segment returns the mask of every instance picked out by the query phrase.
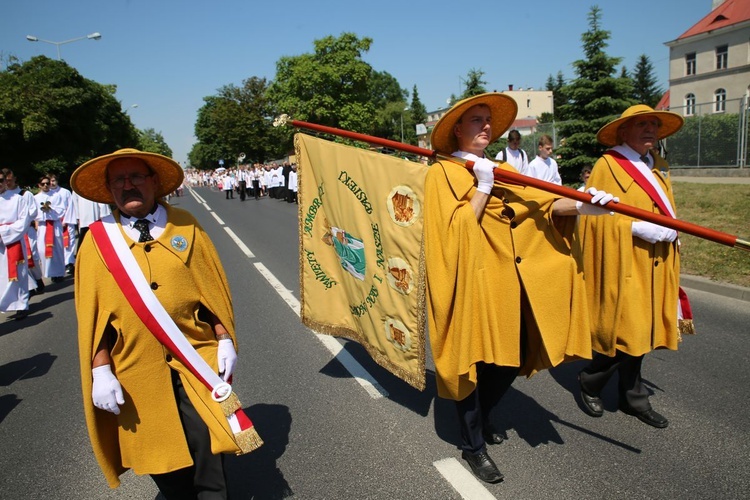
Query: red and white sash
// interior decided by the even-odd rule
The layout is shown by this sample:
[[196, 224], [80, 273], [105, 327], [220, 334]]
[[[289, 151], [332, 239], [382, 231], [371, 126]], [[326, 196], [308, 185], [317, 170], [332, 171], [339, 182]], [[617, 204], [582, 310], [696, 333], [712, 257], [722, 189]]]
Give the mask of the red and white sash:
[[[604, 153], [611, 156], [633, 179], [646, 193], [657, 206], [664, 215], [674, 218], [676, 218], [674, 210], [662, 189], [653, 181], [644, 175], [644, 173], [630, 160], [621, 153], [612, 149]], [[678, 315], [680, 333], [695, 333], [693, 322], [692, 310], [686, 292], [679, 286]]]
[[149, 331], [176, 357], [211, 391], [212, 397], [221, 407], [242, 453], [253, 451], [263, 444], [252, 423], [243, 411], [239, 400], [232, 390], [231, 386], [219, 377], [193, 347], [157, 298], [148, 284], [115, 220], [113, 214], [108, 216], [90, 225], [89, 229], [110, 272], [134, 311]]

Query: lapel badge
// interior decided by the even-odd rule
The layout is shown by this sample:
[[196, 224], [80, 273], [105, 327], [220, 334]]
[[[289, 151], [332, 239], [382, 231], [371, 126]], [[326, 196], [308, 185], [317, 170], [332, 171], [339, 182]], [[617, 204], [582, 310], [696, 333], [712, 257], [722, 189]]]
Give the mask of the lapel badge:
[[182, 252], [186, 250], [188, 245], [186, 238], [182, 236], [178, 235], [172, 238], [170, 243], [171, 243], [172, 248], [179, 252]]

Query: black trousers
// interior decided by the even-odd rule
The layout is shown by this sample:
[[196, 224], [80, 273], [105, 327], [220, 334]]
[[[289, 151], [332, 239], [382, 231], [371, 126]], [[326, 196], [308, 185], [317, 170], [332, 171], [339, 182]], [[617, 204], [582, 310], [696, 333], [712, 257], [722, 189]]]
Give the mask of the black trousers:
[[260, 192], [260, 181], [258, 180], [253, 180], [252, 182], [252, 186], [254, 197], [257, 200], [259, 198]]
[[162, 474], [151, 474], [152, 478], [166, 500], [224, 500], [228, 498], [228, 493], [224, 468], [223, 455], [215, 455], [211, 453], [211, 446], [209, 433], [207, 427], [191, 403], [187, 395], [177, 372], [173, 370], [172, 375], [173, 386], [180, 416], [190, 452], [194, 462], [193, 466]]
[[238, 190], [241, 201], [244, 201], [246, 197], [247, 186], [246, 181], [239, 181], [238, 188]]
[[592, 396], [598, 396], [616, 370], [619, 376], [618, 384], [619, 406], [626, 405], [639, 412], [650, 410], [649, 393], [642, 383], [641, 368], [644, 356], [633, 356], [618, 350], [613, 358], [596, 352], [592, 361], [580, 374], [581, 385], [584, 392]]
[[486, 445], [483, 435], [483, 427], [487, 424], [490, 412], [499, 402], [502, 397], [507, 391], [520, 371], [520, 367], [497, 366], [493, 364], [477, 363], [477, 388], [463, 400], [455, 402], [458, 414], [461, 434], [461, 450], [473, 454], [485, 451]]
[[[522, 317], [519, 335], [520, 347], [520, 367], [502, 366], [484, 363], [477, 363], [477, 385], [474, 391], [463, 400], [456, 402], [462, 439], [461, 446], [462, 451], [475, 454], [486, 450], [486, 443], [483, 436], [483, 428], [488, 423], [490, 414], [510, 387], [517, 376], [526, 359], [526, 351], [528, 344], [526, 322], [533, 319]], [[522, 309], [529, 309], [525, 306], [527, 299], [524, 291], [521, 298], [523, 304]]]

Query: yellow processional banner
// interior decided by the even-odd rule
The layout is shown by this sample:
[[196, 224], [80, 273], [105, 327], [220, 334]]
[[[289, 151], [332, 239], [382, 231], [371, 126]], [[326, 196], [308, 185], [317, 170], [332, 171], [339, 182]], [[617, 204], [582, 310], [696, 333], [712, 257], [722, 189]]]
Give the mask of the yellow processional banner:
[[362, 344], [377, 363], [414, 387], [423, 390], [425, 385], [425, 290], [423, 257], [421, 248], [424, 202], [424, 181], [427, 168], [422, 164], [297, 133], [295, 140], [299, 176], [301, 315], [303, 324], [318, 332], [352, 339]]

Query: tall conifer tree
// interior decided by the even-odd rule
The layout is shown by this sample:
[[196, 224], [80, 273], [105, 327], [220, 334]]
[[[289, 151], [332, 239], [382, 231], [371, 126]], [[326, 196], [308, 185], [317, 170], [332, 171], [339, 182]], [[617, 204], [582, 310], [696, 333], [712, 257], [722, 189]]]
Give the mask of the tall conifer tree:
[[663, 91], [657, 84], [657, 79], [654, 73], [654, 68], [648, 57], [643, 53], [639, 58], [633, 71], [633, 82], [634, 86], [633, 95], [634, 100], [640, 103], [655, 107], [662, 95]]
[[617, 76], [617, 67], [622, 58], [609, 56], [605, 51], [611, 33], [601, 28], [601, 9], [594, 5], [589, 12], [589, 30], [582, 34], [584, 58], [573, 63], [577, 77], [562, 89], [568, 102], [561, 106], [560, 112], [568, 121], [561, 123], [558, 132], [562, 140], [557, 152], [561, 157], [559, 161], [561, 175], [566, 183], [576, 181], [582, 166], [592, 167], [605, 148], [596, 141], [596, 132], [605, 124], [632, 104], [633, 83], [630, 79]]

